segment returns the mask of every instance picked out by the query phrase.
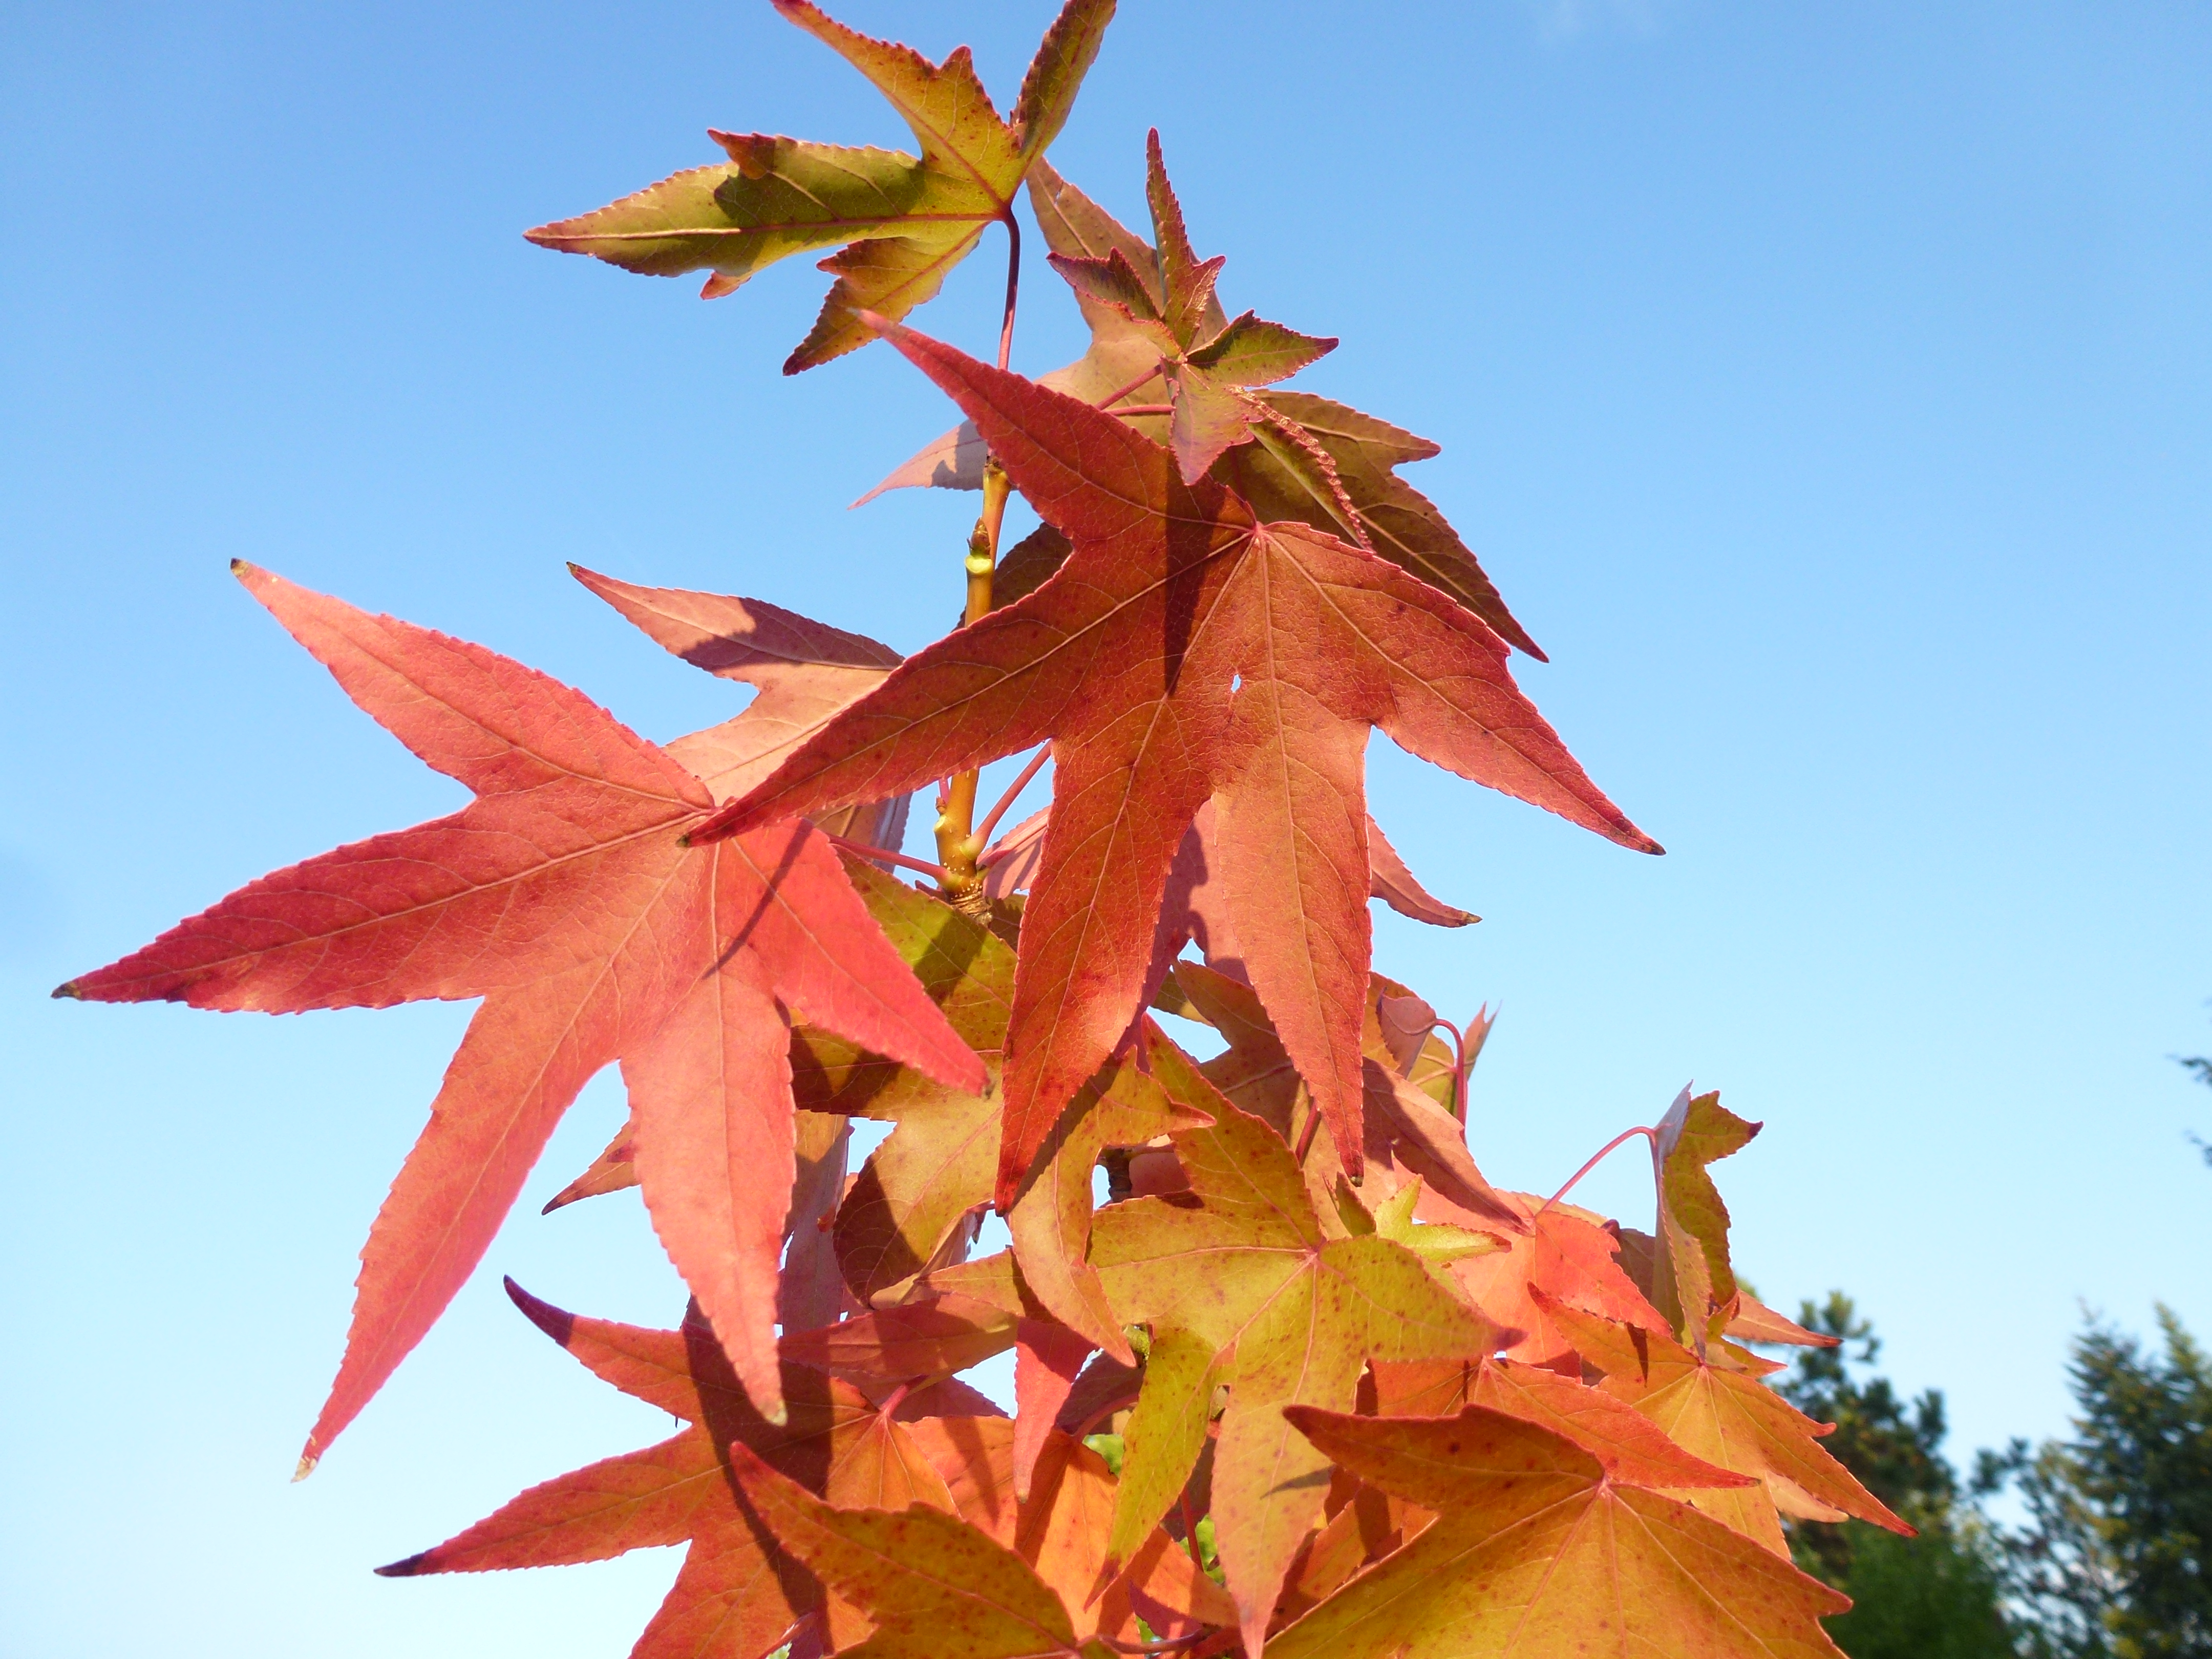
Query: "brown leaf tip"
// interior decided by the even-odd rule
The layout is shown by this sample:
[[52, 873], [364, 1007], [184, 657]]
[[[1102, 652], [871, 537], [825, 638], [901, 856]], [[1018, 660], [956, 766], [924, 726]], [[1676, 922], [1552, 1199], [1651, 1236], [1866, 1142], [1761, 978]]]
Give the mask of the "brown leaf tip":
[[430, 1559], [431, 1552], [425, 1551], [373, 1570], [376, 1576], [389, 1577], [400, 1577], [416, 1576], [425, 1571], [425, 1565]]
[[292, 1482], [296, 1483], [307, 1478], [319, 1465], [320, 1454], [312, 1438], [300, 1457], [291, 1479]]
[[510, 1277], [504, 1277], [502, 1282], [507, 1293], [520, 1310], [550, 1338], [566, 1349], [570, 1342], [575, 1322], [574, 1316], [533, 1296], [523, 1289]]
[[83, 1000], [76, 981], [73, 980], [55, 988], [50, 994], [52, 999]]

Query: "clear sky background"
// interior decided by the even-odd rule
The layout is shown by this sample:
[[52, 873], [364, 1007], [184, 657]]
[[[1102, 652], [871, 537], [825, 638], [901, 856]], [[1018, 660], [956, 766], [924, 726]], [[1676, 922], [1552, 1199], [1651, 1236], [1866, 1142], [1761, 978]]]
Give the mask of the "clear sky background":
[[[1721, 1173], [1748, 1276], [1777, 1304], [1845, 1286], [1878, 1322], [1899, 1383], [1947, 1390], [1958, 1452], [2063, 1428], [2065, 1347], [2087, 1307], [2141, 1330], [2161, 1298], [2212, 1337], [2212, 1175], [2184, 1138], [2212, 1109], [2169, 1057], [2211, 1048], [2212, 11], [2201, 3], [1479, 3], [1375, 7], [1127, 1], [1054, 161], [1134, 222], [1146, 126], [1158, 123], [1201, 251], [1227, 253], [1227, 299], [1345, 344], [1302, 381], [1439, 441], [1419, 470], [1553, 659], [1521, 678], [1601, 783], [1671, 850], [1650, 860], [1376, 747], [1375, 811], [1434, 890], [1487, 918], [1454, 935], [1381, 918], [1377, 962], [1455, 1013], [1504, 1004], [1475, 1087], [1474, 1150], [1497, 1179], [1544, 1189], [1693, 1077], [1767, 1131]], [[356, 1250], [468, 1013], [455, 1006], [282, 1019], [53, 1004], [44, 994], [267, 868], [453, 808], [461, 797], [363, 717], [225, 574], [232, 556], [520, 656], [662, 739], [727, 715], [743, 695], [667, 659], [568, 579], [562, 564], [767, 598], [914, 649], [955, 607], [970, 497], [919, 494], [843, 507], [951, 417], [941, 398], [884, 349], [782, 380], [826, 281], [795, 260], [725, 301], [530, 248], [518, 232], [716, 156], [706, 125], [905, 143], [870, 88], [763, 4], [15, 4], [0, 5], [0, 1021], [12, 1176], [0, 1215], [0, 1655], [622, 1654], [675, 1568], [668, 1553], [542, 1574], [387, 1583], [367, 1569], [438, 1540], [533, 1481], [659, 1437], [666, 1421], [594, 1382], [507, 1307], [498, 1273], [581, 1311], [666, 1323], [682, 1298], [629, 1194], [536, 1217], [621, 1118], [611, 1077], [576, 1108], [473, 1285], [308, 1483], [285, 1479], [340, 1351]], [[852, 21], [939, 53], [964, 39], [1007, 102], [1049, 4], [848, 3]], [[917, 321], [976, 350], [994, 334], [996, 243]], [[1038, 372], [1078, 350], [1073, 307], [1033, 262], [1015, 362]], [[1646, 1222], [1650, 1176], [1625, 1152], [1583, 1188], [1588, 1201]]]

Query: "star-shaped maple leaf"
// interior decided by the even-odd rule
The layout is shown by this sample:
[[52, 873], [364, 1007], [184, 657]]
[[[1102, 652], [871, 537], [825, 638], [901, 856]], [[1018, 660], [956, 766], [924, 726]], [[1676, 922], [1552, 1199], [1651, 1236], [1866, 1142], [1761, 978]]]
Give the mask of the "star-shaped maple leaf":
[[1152, 1326], [1144, 1382], [1128, 1425], [1111, 1548], [1125, 1559], [1180, 1494], [1205, 1442], [1216, 1388], [1227, 1388], [1211, 1485], [1219, 1555], [1254, 1653], [1297, 1549], [1322, 1512], [1326, 1462], [1291, 1431], [1281, 1408], [1292, 1404], [1349, 1408], [1365, 1361], [1480, 1357], [1495, 1345], [1490, 1324], [1443, 1287], [1412, 1249], [1380, 1236], [1330, 1237], [1322, 1227], [1291, 1151], [1266, 1123], [1241, 1111], [1167, 1052], [1154, 1065], [1167, 1091], [1214, 1117], [1212, 1127], [1176, 1132], [1172, 1145], [1190, 1182], [1188, 1194], [1109, 1205], [1094, 1220], [1091, 1258], [1122, 1318]]
[[[1540, 660], [1545, 655], [1512, 614], [1487, 574], [1435, 503], [1395, 476], [1397, 468], [1440, 453], [1437, 445], [1384, 421], [1308, 392], [1237, 387], [1262, 418], [1248, 428], [1252, 441], [1230, 448], [1217, 469], [1265, 521], [1302, 521], [1370, 549], [1459, 600], [1514, 646]], [[1158, 338], [1126, 308], [1090, 296], [1079, 284], [1075, 297], [1092, 337], [1083, 358], [1038, 378], [1040, 383], [1113, 411], [1148, 436], [1168, 437], [1168, 418], [1153, 411], [1168, 392]], [[1164, 289], [1161, 253], [1041, 161], [1032, 167], [1028, 183], [1031, 204], [1053, 255], [1092, 264], [1121, 259], [1155, 291]], [[971, 421], [927, 445], [860, 500], [904, 486], [980, 489], [988, 445]], [[1229, 322], [1217, 296], [1207, 298], [1201, 328], [1218, 331]], [[1218, 380], [1226, 373], [1218, 362], [1208, 371]]]
[[1678, 1335], [1700, 1352], [1721, 1334], [1740, 1310], [1741, 1294], [1729, 1258], [1729, 1214], [1708, 1170], [1710, 1164], [1743, 1149], [1764, 1126], [1741, 1119], [1721, 1106], [1717, 1091], [1693, 1097], [1686, 1086], [1656, 1127], [1653, 1143], [1658, 1200], [1652, 1279], [1655, 1303]]
[[914, 1502], [992, 1526], [998, 1505], [967, 1484], [957, 1497], [940, 1467], [958, 1469], [951, 1447], [981, 1430], [947, 1435], [931, 1414], [974, 1403], [966, 1395], [908, 1395], [885, 1410], [848, 1383], [793, 1366], [782, 1381], [787, 1420], [771, 1425], [753, 1408], [712, 1333], [695, 1313], [678, 1331], [655, 1330], [574, 1316], [507, 1283], [507, 1292], [527, 1317], [602, 1380], [684, 1420], [685, 1428], [656, 1445], [591, 1465], [536, 1486], [447, 1541], [377, 1571], [388, 1577], [567, 1565], [612, 1558], [638, 1548], [684, 1545], [688, 1551], [676, 1582], [633, 1651], [633, 1659], [694, 1659], [708, 1654], [755, 1659], [780, 1645], [802, 1620], [827, 1612], [820, 1583], [760, 1537], [739, 1504], [730, 1467], [731, 1447], [744, 1446], [788, 1476], [842, 1504], [904, 1506]]
[[1701, 1352], [1723, 1337], [1797, 1346], [1836, 1346], [1840, 1340], [1810, 1331], [1758, 1301], [1737, 1281], [1731, 1264], [1729, 1212], [1710, 1173], [1710, 1164], [1741, 1151], [1763, 1127], [1741, 1119], [1721, 1106], [1717, 1091], [1694, 1097], [1686, 1085], [1650, 1135], [1656, 1191], [1656, 1233], [1613, 1226], [1622, 1267], [1678, 1339]]
[[432, 1324], [481, 1257], [556, 1122], [585, 1083], [610, 1060], [622, 1060], [635, 1122], [634, 1155], [656, 1230], [713, 1320], [764, 1413], [780, 1412], [773, 1345], [778, 1255], [794, 1171], [787, 1046], [791, 1007], [943, 1078], [981, 1086], [982, 1070], [874, 927], [829, 844], [803, 823], [698, 848], [684, 839], [715, 805], [699, 780], [574, 690], [484, 648], [353, 607], [240, 564], [240, 579], [331, 672], [356, 702], [428, 763], [469, 786], [477, 799], [454, 815], [342, 848], [256, 881], [119, 962], [65, 984], [55, 994], [101, 1001], [180, 1000], [201, 1008], [277, 1012], [483, 997], [365, 1248], [347, 1354], [301, 1459], [304, 1473]]
[[1652, 1476], [1693, 1488], [1696, 1460], [1657, 1470], [1601, 1456], [1536, 1424], [1475, 1405], [1452, 1418], [1369, 1418], [1292, 1407], [1285, 1414], [1330, 1460], [1367, 1481], [1437, 1514], [1425, 1529], [1277, 1636], [1267, 1646], [1274, 1659], [1338, 1659], [1346, 1655], [1388, 1654], [1398, 1659], [1831, 1659], [1839, 1656], [1818, 1620], [1850, 1607], [1848, 1599], [1674, 1498], [1648, 1487]]
[[793, 374], [854, 349], [872, 337], [858, 316], [863, 309], [899, 318], [930, 299], [993, 222], [1012, 225], [1012, 202], [1026, 173], [1061, 129], [1114, 11], [1114, 0], [1068, 0], [1045, 36], [1026, 76], [1011, 120], [999, 117], [964, 46], [936, 65], [909, 48], [854, 33], [805, 0], [772, 0], [780, 14], [834, 48], [874, 84], [913, 131], [921, 153], [829, 146], [782, 137], [709, 131], [730, 164], [687, 170], [597, 210], [526, 232], [532, 242], [560, 251], [591, 254], [631, 271], [667, 276], [708, 270], [703, 298], [729, 294], [762, 268], [791, 254], [846, 244], [818, 267], [837, 278], [811, 332], [783, 366]]
[[[758, 695], [738, 715], [663, 745], [665, 752], [699, 778], [718, 803], [742, 793], [769, 773], [790, 749], [880, 681], [901, 657], [888, 647], [763, 601], [690, 591], [637, 586], [570, 564], [575, 578], [668, 652], [720, 678], [752, 685]], [[896, 848], [903, 836], [910, 799], [903, 795], [819, 814], [816, 827], [867, 846]], [[547, 1203], [546, 1211], [636, 1185], [634, 1124], [626, 1122], [586, 1170]], [[805, 1189], [809, 1166], [836, 1165], [835, 1182], [842, 1183], [844, 1170], [841, 1123], [833, 1136], [801, 1119], [798, 1152]], [[784, 1301], [807, 1300], [787, 1276]], [[826, 1194], [833, 1206], [842, 1185]]]
[[1650, 1418], [1686, 1451], [1722, 1468], [1756, 1477], [1761, 1485], [1736, 1491], [1697, 1493], [1689, 1501], [1786, 1559], [1789, 1553], [1777, 1511], [1808, 1520], [1839, 1521], [1849, 1516], [1909, 1536], [1914, 1530], [1881, 1503], [1817, 1441], [1832, 1428], [1812, 1421], [1757, 1378], [1758, 1360], [1717, 1340], [1702, 1355], [1665, 1336], [1545, 1302], [1546, 1310], [1591, 1370], [1602, 1375], [1604, 1389]]
[[1036, 592], [914, 656], [699, 832], [707, 837], [895, 792], [1053, 739], [1054, 813], [1025, 918], [1006, 1069], [1007, 1103], [997, 1196], [1010, 1201], [1057, 1111], [1123, 1039], [1141, 1002], [1170, 864], [1199, 806], [1212, 798], [1230, 902], [1250, 975], [1352, 1171], [1360, 1164], [1358, 1020], [1368, 975], [1370, 862], [1364, 836], [1364, 750], [1375, 726], [1417, 754], [1644, 851], [1659, 850], [1590, 781], [1506, 672], [1506, 647], [1472, 613], [1382, 559], [1298, 524], [1259, 524], [1242, 501], [1211, 478], [1187, 486], [1168, 452], [1111, 416], [889, 323], [885, 333], [975, 421], [1017, 487], [1074, 545], [1066, 562]]

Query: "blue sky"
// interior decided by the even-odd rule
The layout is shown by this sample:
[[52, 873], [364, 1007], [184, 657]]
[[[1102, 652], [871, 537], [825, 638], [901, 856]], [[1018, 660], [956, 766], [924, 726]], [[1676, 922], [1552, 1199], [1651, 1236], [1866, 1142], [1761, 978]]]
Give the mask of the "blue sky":
[[[2184, 1139], [2212, 1109], [2168, 1057], [2211, 1048], [2212, 14], [2199, 4], [1480, 3], [1370, 9], [1127, 2], [1054, 161], [1133, 220], [1146, 127], [1157, 123], [1200, 248], [1228, 254], [1227, 299], [1345, 344], [1302, 381], [1439, 441], [1414, 480], [1449, 511], [1553, 659], [1521, 678], [1601, 783], [1671, 850], [1648, 860], [1376, 747], [1375, 810], [1430, 885], [1487, 919], [1454, 935], [1381, 919], [1377, 963], [1455, 1012], [1504, 1004], [1475, 1089], [1474, 1150], [1497, 1179], [1545, 1189], [1693, 1077], [1767, 1131], [1723, 1172], [1743, 1267], [1771, 1302], [1848, 1287], [1878, 1321], [1899, 1382], [1948, 1391], [1959, 1451], [2063, 1427], [2064, 1348], [2085, 1305], [2140, 1329], [2160, 1298], [2212, 1334], [2212, 1176]], [[656, 738], [725, 717], [738, 699], [633, 635], [561, 568], [762, 596], [914, 649], [954, 606], [969, 499], [917, 493], [842, 507], [950, 418], [940, 398], [884, 349], [782, 380], [825, 280], [795, 261], [722, 302], [529, 248], [517, 233], [714, 156], [707, 125], [897, 144], [904, 135], [859, 78], [760, 4], [556, 4], [0, 6], [0, 532], [11, 600], [0, 610], [0, 1036], [10, 1054], [0, 1395], [0, 1649], [9, 1654], [622, 1653], [674, 1569], [668, 1555], [535, 1575], [386, 1583], [366, 1569], [435, 1540], [537, 1479], [657, 1437], [665, 1421], [594, 1383], [507, 1308], [498, 1273], [580, 1310], [665, 1322], [680, 1305], [672, 1276], [628, 1197], [535, 1217], [620, 1118], [611, 1078], [580, 1103], [475, 1285], [308, 1483], [284, 1479], [340, 1349], [356, 1249], [467, 1014], [447, 1006], [278, 1020], [50, 1004], [44, 994], [263, 871], [459, 800], [358, 712], [225, 575], [232, 556], [502, 649], [577, 684]], [[1049, 6], [854, 3], [849, 19], [939, 53], [964, 39], [1007, 99]], [[968, 265], [920, 324], [978, 350], [995, 331], [996, 254]], [[1032, 264], [1016, 366], [1041, 371], [1078, 349], [1073, 308]], [[1649, 1177], [1624, 1153], [1582, 1190], [1632, 1221], [1649, 1213]]]

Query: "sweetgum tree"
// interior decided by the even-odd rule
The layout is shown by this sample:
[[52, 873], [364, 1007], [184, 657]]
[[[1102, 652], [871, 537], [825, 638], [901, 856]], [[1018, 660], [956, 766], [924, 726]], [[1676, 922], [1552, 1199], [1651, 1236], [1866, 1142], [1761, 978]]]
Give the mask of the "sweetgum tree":
[[[1465, 1142], [1465, 1090], [1485, 1024], [1458, 1030], [1370, 964], [1370, 897], [1443, 927], [1475, 920], [1426, 894], [1366, 812], [1362, 774], [1370, 732], [1638, 852], [1661, 850], [1593, 783], [1512, 678], [1510, 653], [1540, 652], [1442, 514], [1397, 473], [1434, 446], [1314, 392], [1279, 389], [1336, 343], [1227, 307], [1150, 143], [1144, 234], [1117, 222], [1045, 161], [1109, 24], [1113, 0], [1067, 0], [1003, 118], [961, 49], [941, 63], [848, 30], [804, 0], [774, 2], [877, 87], [913, 130], [919, 155], [715, 131], [724, 156], [531, 238], [725, 295], [775, 259], [819, 250], [835, 283], [787, 374], [884, 340], [944, 391], [964, 420], [885, 482], [981, 490], [962, 571], [915, 581], [922, 615], [964, 589], [963, 623], [914, 658], [770, 603], [576, 575], [674, 655], [757, 690], [733, 720], [657, 747], [575, 691], [491, 652], [240, 567], [239, 578], [374, 719], [476, 797], [458, 814], [336, 850], [258, 880], [60, 994], [271, 1012], [473, 997], [482, 1001], [365, 1247], [346, 1353], [301, 1458], [312, 1468], [473, 1272], [560, 1115], [597, 1070], [620, 1064], [629, 1121], [562, 1201], [636, 1186], [692, 1302], [671, 1331], [580, 1318], [509, 1286], [521, 1311], [599, 1377], [682, 1420], [660, 1444], [554, 1479], [387, 1575], [556, 1565], [679, 1543], [689, 1553], [639, 1656], [1024, 1656], [1158, 1651], [1294, 1656], [1821, 1655], [1843, 1596], [1791, 1565], [1782, 1516], [1908, 1528], [1830, 1455], [1742, 1340], [1821, 1342], [1741, 1290], [1710, 1166], [1756, 1133], [1705, 1094], [1646, 1127], [1658, 1197], [1650, 1233], [1486, 1180]], [[1080, 360], [1035, 381], [1011, 374], [1024, 193], [1092, 338]], [[902, 326], [957, 263], [1004, 231], [1005, 325], [983, 359]], [[1000, 834], [1007, 800], [979, 813], [978, 768], [1019, 752], [1053, 771], [1049, 811]], [[1012, 1348], [1018, 1410], [1010, 1419], [957, 1374]], [[913, 792], [933, 787], [935, 860], [898, 851]], [[853, 1117], [895, 1126], [855, 1174], [845, 1167]], [[1211, 1027], [1217, 1054], [1195, 1060], [1153, 1016]], [[1043, 524], [1010, 550], [1000, 529], [1017, 492]], [[969, 1260], [981, 1216], [1004, 1217], [1011, 1249]]]

